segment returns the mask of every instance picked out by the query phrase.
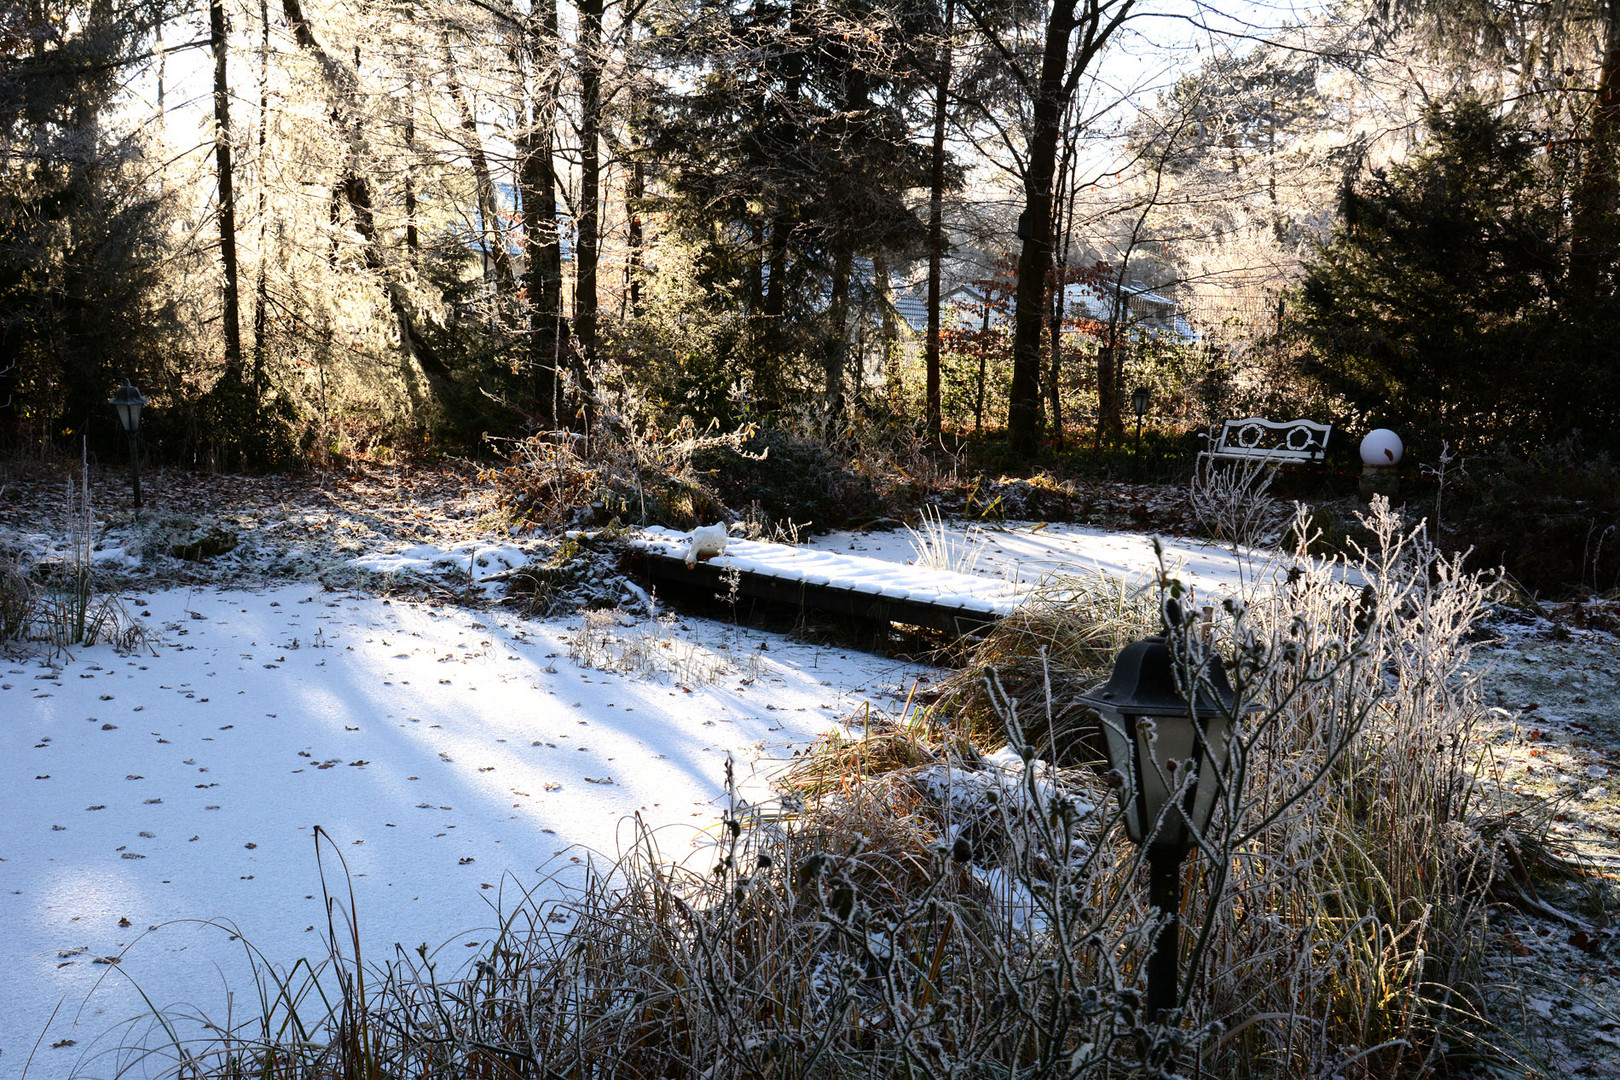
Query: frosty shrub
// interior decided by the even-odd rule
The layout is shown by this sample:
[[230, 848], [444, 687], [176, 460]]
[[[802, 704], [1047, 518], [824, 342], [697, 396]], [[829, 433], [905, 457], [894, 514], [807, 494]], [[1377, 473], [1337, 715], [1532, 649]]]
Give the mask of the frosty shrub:
[[1200, 456], [1187, 494], [1189, 511], [1194, 521], [1211, 536], [1234, 549], [1249, 549], [1273, 546], [1281, 540], [1292, 513], [1290, 506], [1269, 493], [1276, 476], [1277, 467], [1263, 461], [1222, 462], [1210, 456]]
[[590, 609], [581, 613], [579, 626], [569, 632], [567, 639], [568, 657], [580, 666], [689, 687], [710, 685], [734, 674], [746, 678], [759, 678], [764, 665], [758, 653], [740, 645], [737, 637], [706, 642], [684, 638], [676, 632], [678, 620], [672, 615], [633, 616], [619, 609]]
[[[1144, 967], [1162, 920], [1148, 904], [1142, 853], [1121, 836], [1115, 778], [1095, 767], [1057, 768], [1036, 756], [1037, 730], [1057, 713], [1052, 680], [1009, 685], [992, 665], [981, 669], [983, 703], [999, 720], [976, 733], [950, 722], [957, 697], [888, 720], [868, 715], [865, 737], [830, 737], [787, 776], [781, 807], [769, 813], [736, 802], [693, 857], [674, 865], [644, 827], [614, 861], [593, 863], [581, 881], [546, 883], [505, 915], [496, 941], [457, 977], [403, 953], [381, 970], [332, 953], [340, 996], [261, 990], [266, 1015], [204, 1044], [153, 1048], [194, 1076], [505, 1076], [755, 1078], [1017, 1077], [1021, 1080], [1144, 1077], [1421, 1077], [1445, 1072], [1459, 1050], [1486, 1038], [1475, 974], [1494, 859], [1468, 746], [1480, 707], [1462, 667], [1486, 590], [1377, 502], [1365, 524], [1377, 543], [1350, 566], [1299, 561], [1272, 587], [1172, 626], [1168, 640], [1185, 693], [1212, 651], [1226, 661], [1237, 697], [1230, 762], [1220, 775], [1215, 820], [1185, 867], [1179, 1010], [1161, 1019], [1144, 1015]], [[1067, 638], [1029, 623], [1020, 631], [1047, 672]], [[1161, 579], [1159, 601], [1186, 599], [1179, 582]], [[320, 1001], [325, 1013], [291, 1019], [287, 1012]]]
[[1214, 825], [1194, 868], [1206, 898], [1186, 971], [1189, 1012], [1227, 1026], [1220, 1054], [1249, 1075], [1421, 1076], [1443, 1066], [1442, 1055], [1481, 1040], [1483, 995], [1475, 982], [1483, 941], [1484, 902], [1496, 869], [1495, 848], [1481, 837], [1492, 812], [1476, 768], [1472, 731], [1485, 712], [1473, 677], [1465, 674], [1469, 630], [1484, 612], [1491, 580], [1442, 555], [1420, 527], [1408, 528], [1380, 498], [1362, 520], [1374, 542], [1353, 559], [1317, 564], [1298, 558], [1275, 589], [1258, 591], [1250, 603], [1230, 603], [1212, 628], [1215, 647], [1235, 659], [1231, 675], [1241, 703], [1258, 706], [1235, 739]]
[[115, 594], [105, 591], [94, 568], [96, 525], [91, 504], [87, 463], [81, 462], [80, 473], [66, 484], [64, 514], [66, 524], [65, 549], [61, 556], [33, 562], [18, 555], [0, 565], [0, 645], [51, 650], [110, 641], [120, 648], [134, 647], [144, 636]]
[[19, 642], [25, 640], [33, 621], [39, 598], [37, 585], [30, 579], [25, 565], [18, 558], [10, 558], [0, 563], [0, 642]]

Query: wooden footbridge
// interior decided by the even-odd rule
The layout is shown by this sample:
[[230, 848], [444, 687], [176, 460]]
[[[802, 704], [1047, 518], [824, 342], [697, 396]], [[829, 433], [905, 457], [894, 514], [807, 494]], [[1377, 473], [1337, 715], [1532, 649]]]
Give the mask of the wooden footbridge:
[[700, 589], [724, 597], [735, 582], [738, 595], [860, 620], [926, 627], [959, 636], [976, 635], [1017, 609], [1024, 594], [1005, 581], [796, 546], [732, 539], [723, 555], [688, 567], [685, 562], [689, 534], [649, 527], [631, 540], [634, 562], [653, 584]]

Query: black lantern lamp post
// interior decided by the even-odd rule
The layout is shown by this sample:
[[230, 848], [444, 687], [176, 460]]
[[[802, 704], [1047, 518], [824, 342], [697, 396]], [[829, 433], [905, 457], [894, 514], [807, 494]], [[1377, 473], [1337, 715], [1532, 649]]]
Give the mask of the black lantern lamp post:
[[1140, 445], [1143, 421], [1151, 406], [1151, 391], [1145, 387], [1139, 387], [1132, 392], [1131, 403], [1136, 419], [1135, 456], [1140, 460]]
[[[1146, 846], [1150, 875], [1150, 900], [1165, 919], [1148, 967], [1147, 1005], [1150, 1016], [1158, 1017], [1178, 1005], [1180, 869], [1184, 857], [1207, 828], [1223, 783], [1236, 698], [1219, 659], [1212, 654], [1189, 664], [1174, 654], [1169, 638], [1180, 621], [1180, 606], [1173, 599], [1166, 603], [1166, 633], [1132, 643], [1120, 652], [1107, 685], [1078, 699], [1098, 712], [1110, 765], [1123, 780], [1119, 790], [1127, 835], [1136, 844]], [[1176, 666], [1182, 666], [1183, 681], [1178, 685]]]
[[135, 518], [138, 522], [142, 504], [140, 487], [138, 442], [141, 410], [149, 402], [127, 378], [124, 383], [109, 400], [129, 438], [131, 453]]

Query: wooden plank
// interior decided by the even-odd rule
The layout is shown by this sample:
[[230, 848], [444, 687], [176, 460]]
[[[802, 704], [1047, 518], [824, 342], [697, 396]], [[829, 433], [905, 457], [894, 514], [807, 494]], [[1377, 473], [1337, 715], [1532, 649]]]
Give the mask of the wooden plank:
[[638, 548], [631, 551], [631, 563], [655, 583], [662, 582], [686, 589], [707, 590], [721, 597], [730, 590], [729, 577], [736, 573], [739, 595], [849, 618], [920, 626], [962, 636], [978, 635], [1001, 618], [997, 613], [963, 605], [952, 605], [885, 596], [877, 592], [788, 577], [779, 577], [702, 561], [689, 570], [682, 559]]

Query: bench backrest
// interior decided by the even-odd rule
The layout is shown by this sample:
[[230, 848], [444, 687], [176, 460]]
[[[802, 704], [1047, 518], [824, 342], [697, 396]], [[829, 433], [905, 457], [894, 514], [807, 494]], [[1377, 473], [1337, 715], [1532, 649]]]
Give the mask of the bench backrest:
[[1256, 417], [1226, 420], [1211, 452], [1219, 456], [1265, 458], [1287, 460], [1313, 461], [1322, 458], [1331, 432], [1331, 425], [1302, 418], [1285, 422], [1278, 422]]

